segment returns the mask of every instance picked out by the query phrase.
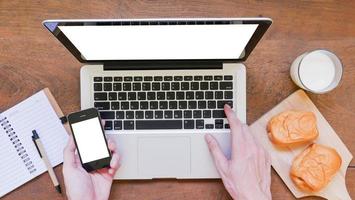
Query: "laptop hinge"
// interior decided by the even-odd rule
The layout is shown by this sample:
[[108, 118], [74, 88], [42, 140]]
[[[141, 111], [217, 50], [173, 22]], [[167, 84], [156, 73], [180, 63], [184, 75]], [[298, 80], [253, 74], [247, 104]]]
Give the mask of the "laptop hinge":
[[104, 70], [162, 70], [183, 69], [222, 69], [223, 65], [223, 61], [121, 61], [119, 62], [105, 62], [103, 66]]

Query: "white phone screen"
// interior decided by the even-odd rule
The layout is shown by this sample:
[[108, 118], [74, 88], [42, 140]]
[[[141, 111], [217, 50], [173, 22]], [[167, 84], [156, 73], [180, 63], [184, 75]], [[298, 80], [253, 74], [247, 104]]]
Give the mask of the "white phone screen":
[[103, 135], [100, 122], [98, 118], [93, 118], [83, 121], [74, 123], [71, 125], [75, 138], [78, 150], [80, 154], [82, 162], [86, 163], [100, 159], [104, 158], [109, 157], [109, 153], [107, 149], [106, 143]]

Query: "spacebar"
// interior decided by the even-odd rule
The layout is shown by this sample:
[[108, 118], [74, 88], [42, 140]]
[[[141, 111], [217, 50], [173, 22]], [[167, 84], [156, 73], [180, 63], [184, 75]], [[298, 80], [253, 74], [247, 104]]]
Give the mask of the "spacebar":
[[182, 129], [182, 120], [136, 120], [136, 130], [142, 130], [163, 129]]

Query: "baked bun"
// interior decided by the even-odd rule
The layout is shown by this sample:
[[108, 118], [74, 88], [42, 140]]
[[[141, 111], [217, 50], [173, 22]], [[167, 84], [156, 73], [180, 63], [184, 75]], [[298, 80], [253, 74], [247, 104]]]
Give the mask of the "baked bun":
[[322, 189], [329, 183], [333, 176], [334, 176], [341, 166], [342, 160], [340, 156], [335, 149], [323, 145], [317, 144], [312, 144], [308, 147], [294, 159], [291, 167], [290, 176], [292, 180], [299, 189], [305, 192], [316, 192]]
[[273, 117], [269, 122], [267, 128], [268, 134], [270, 139], [275, 145], [282, 146], [287, 146], [304, 144], [317, 138], [319, 134], [317, 128], [317, 122], [315, 114], [311, 112], [299, 111], [289, 110], [291, 111], [286, 111], [279, 114]]

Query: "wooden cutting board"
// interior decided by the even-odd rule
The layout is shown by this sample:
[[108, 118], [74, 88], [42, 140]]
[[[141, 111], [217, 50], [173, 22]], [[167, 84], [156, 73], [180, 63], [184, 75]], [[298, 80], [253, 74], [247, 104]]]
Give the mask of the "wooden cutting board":
[[[348, 166], [353, 157], [347, 148], [336, 133], [303, 90], [298, 90], [284, 100], [271, 110], [264, 115], [250, 126], [251, 131], [254, 136], [265, 149], [270, 153], [272, 160], [272, 165], [283, 181], [296, 198], [299, 198], [307, 196], [318, 196], [333, 200], [340, 199], [344, 200], [351, 198], [346, 188], [345, 181], [345, 175]], [[266, 129], [268, 121], [274, 116], [281, 112], [291, 110], [311, 111], [316, 115], [318, 128], [319, 132], [319, 136], [315, 143], [326, 145], [335, 148], [342, 158], [342, 164], [340, 169], [329, 184], [322, 190], [316, 193], [305, 193], [299, 190], [293, 183], [289, 176], [290, 167], [294, 157], [304, 150], [309, 144], [293, 149], [286, 148], [281, 150], [275, 147], [269, 140]]]

